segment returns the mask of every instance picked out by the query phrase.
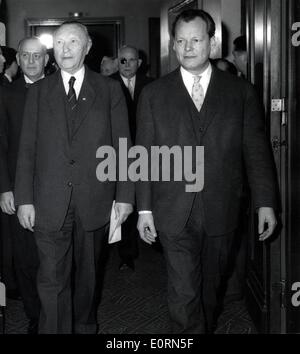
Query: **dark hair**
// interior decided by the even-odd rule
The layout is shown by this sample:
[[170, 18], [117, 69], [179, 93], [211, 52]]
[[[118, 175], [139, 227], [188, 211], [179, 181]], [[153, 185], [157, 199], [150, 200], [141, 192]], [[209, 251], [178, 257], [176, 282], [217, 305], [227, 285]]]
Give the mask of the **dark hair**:
[[175, 37], [175, 33], [177, 24], [180, 21], [189, 22], [193, 20], [198, 17], [200, 18], [206, 23], [207, 27], [207, 31], [210, 38], [212, 38], [215, 34], [216, 26], [214, 21], [212, 17], [206, 12], [202, 10], [198, 9], [188, 9], [178, 14], [172, 26], [172, 36]]
[[1, 46], [2, 53], [6, 61], [5, 66], [6, 64], [6, 68], [10, 66], [15, 60], [16, 62], [16, 53], [17, 53], [15, 49], [5, 46]]
[[247, 45], [246, 36], [244, 35], [242, 36], [240, 36], [236, 38], [233, 42], [234, 46], [234, 51], [247, 51]]

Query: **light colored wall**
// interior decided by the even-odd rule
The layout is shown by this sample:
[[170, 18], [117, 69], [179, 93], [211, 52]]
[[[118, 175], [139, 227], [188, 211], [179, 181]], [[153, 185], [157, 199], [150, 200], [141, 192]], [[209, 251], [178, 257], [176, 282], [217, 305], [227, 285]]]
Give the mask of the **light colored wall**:
[[25, 18], [41, 18], [45, 19], [50, 18], [68, 17], [69, 12], [80, 12], [89, 17], [124, 17], [125, 21], [125, 42], [134, 45], [143, 50], [148, 54], [148, 39], [149, 35], [148, 30], [148, 17], [160, 17], [160, 5], [165, 0], [11, 0], [7, 1], [9, 18], [7, 28], [9, 45], [16, 48], [19, 41], [26, 34], [25, 27]]
[[229, 55], [226, 58], [231, 61], [233, 60], [232, 54], [233, 44], [232, 45], [233, 40], [241, 34], [241, 0], [222, 0], [222, 14], [221, 16], [223, 24], [227, 27], [228, 31], [228, 51]]

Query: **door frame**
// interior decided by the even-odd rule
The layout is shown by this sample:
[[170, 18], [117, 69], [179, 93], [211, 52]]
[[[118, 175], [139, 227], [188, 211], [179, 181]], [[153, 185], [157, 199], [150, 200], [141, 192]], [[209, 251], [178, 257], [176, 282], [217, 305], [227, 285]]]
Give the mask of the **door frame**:
[[[285, 88], [287, 80], [285, 74], [286, 58], [286, 50], [285, 45], [287, 18], [287, 2], [283, 0], [248, 0], [247, 5], [247, 28], [249, 63], [249, 77], [252, 83], [258, 87], [258, 91], [264, 104], [266, 133], [269, 137], [273, 153], [277, 175], [281, 205], [278, 216], [279, 224], [273, 236], [263, 244], [258, 244], [257, 223], [257, 218], [252, 210], [252, 219], [249, 230], [250, 234], [249, 275], [247, 281], [249, 308], [259, 330], [263, 333], [286, 333], [286, 292], [287, 272], [286, 261], [287, 219], [287, 172], [286, 168], [287, 158], [287, 147], [285, 143], [287, 138], [287, 128], [285, 119], [285, 112], [273, 110], [272, 100], [285, 98]], [[258, 274], [259, 265], [262, 269], [262, 273]]]

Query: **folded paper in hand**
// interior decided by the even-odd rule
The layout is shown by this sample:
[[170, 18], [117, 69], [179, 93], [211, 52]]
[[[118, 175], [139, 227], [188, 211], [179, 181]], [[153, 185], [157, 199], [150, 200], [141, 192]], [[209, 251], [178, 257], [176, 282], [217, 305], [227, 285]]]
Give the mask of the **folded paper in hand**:
[[118, 218], [116, 218], [115, 207], [115, 201], [113, 201], [110, 220], [109, 237], [108, 242], [109, 244], [117, 242], [121, 240], [121, 226], [120, 224], [117, 228], [118, 220]]

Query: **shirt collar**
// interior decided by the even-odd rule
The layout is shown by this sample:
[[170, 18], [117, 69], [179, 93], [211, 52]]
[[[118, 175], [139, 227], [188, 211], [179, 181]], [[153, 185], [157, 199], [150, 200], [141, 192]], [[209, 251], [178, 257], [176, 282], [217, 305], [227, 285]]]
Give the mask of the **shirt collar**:
[[[190, 95], [191, 95], [192, 89], [194, 82], [194, 76], [197, 76], [184, 69], [181, 65], [180, 70], [183, 81]], [[201, 76], [201, 80], [200, 82], [202, 86], [204, 91], [204, 95], [206, 95], [206, 94], [211, 77], [212, 71], [212, 67], [210, 63], [209, 63], [208, 67], [198, 76]]]
[[69, 88], [69, 81], [72, 76], [76, 79], [74, 84], [74, 88], [76, 93], [77, 98], [78, 98], [81, 88], [84, 79], [85, 71], [85, 66], [82, 66], [76, 73], [72, 74], [69, 73], [63, 70], [61, 70], [61, 74], [65, 90], [66, 94], [68, 94]]
[[[25, 83], [32, 84], [35, 82], [33, 81], [24, 74], [24, 77]], [[44, 78], [46, 76], [44, 75], [43, 74], [39, 80], [36, 81], [38, 81]]]
[[[121, 77], [126, 87], [128, 87], [128, 78], [125, 77], [120, 74]], [[135, 87], [136, 77], [136, 75], [135, 75], [131, 78], [130, 79], [133, 87]]]
[[13, 81], [11, 77], [6, 73], [3, 75], [7, 78], [10, 83]]

